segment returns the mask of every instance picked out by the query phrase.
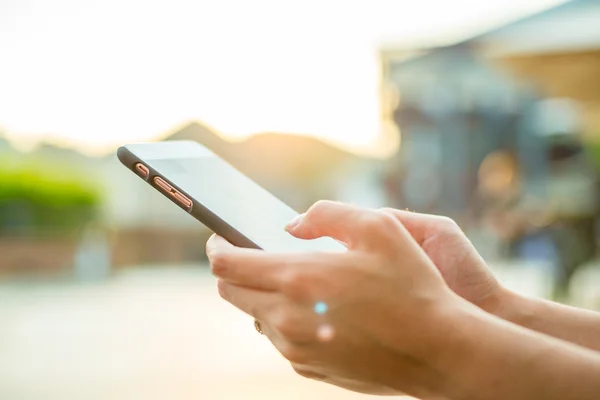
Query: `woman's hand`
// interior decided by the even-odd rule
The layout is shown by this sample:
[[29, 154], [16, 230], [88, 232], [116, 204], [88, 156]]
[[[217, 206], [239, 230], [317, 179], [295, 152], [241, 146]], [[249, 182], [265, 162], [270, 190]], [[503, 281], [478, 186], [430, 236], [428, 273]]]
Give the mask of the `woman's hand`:
[[383, 211], [397, 218], [405, 227], [430, 258], [441, 273], [449, 287], [456, 293], [471, 303], [496, 316], [527, 328], [598, 351], [600, 351], [600, 313], [570, 307], [542, 299], [525, 296], [515, 293], [500, 285], [474, 247], [456, 224], [448, 218], [391, 209], [383, 209]]
[[446, 217], [422, 214], [388, 208], [380, 210], [396, 218], [397, 218], [429, 257], [438, 269], [449, 287], [457, 294], [475, 305], [491, 313], [496, 313], [508, 303], [507, 298], [510, 294], [495, 278], [480, 255], [460, 228], [454, 221]]
[[290, 233], [302, 238], [332, 237], [347, 244], [348, 252], [341, 253], [274, 254], [256, 250], [237, 248], [216, 235], [208, 241], [207, 250], [213, 272], [219, 278], [218, 287], [222, 297], [260, 322], [262, 330], [299, 374], [357, 391], [378, 394], [398, 394], [404, 392], [413, 396], [428, 397], [443, 391], [444, 379], [427, 362], [441, 352], [437, 339], [445, 332], [446, 310], [464, 302], [449, 289], [435, 265], [398, 219], [388, 212], [362, 209], [334, 202], [319, 202], [287, 228]]

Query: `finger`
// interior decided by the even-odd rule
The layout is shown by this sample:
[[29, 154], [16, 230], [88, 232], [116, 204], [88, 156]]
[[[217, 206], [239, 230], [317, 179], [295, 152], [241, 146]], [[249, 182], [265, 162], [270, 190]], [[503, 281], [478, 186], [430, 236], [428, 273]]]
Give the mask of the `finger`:
[[409, 211], [387, 208], [380, 209], [380, 211], [393, 216], [400, 221], [415, 240], [420, 244], [421, 244], [428, 238], [440, 232], [457, 228], [456, 224], [449, 218], [441, 216], [417, 213]]
[[287, 226], [287, 231], [298, 238], [311, 239], [327, 236], [334, 238], [347, 244], [349, 248], [377, 247], [386, 244], [384, 239], [397, 238], [403, 234], [404, 229], [400, 223], [388, 214], [369, 209], [360, 208], [346, 204], [328, 201], [319, 201], [304, 214], [298, 217]]
[[219, 294], [222, 298], [236, 307], [245, 313], [257, 319], [262, 320], [265, 316], [265, 310], [267, 310], [271, 304], [277, 301], [280, 296], [275, 293], [242, 287], [223, 280], [218, 280], [217, 284]]
[[234, 246], [222, 237], [216, 234], [212, 234], [206, 243], [206, 254], [210, 257], [210, 252], [217, 250], [230, 249]]
[[291, 363], [292, 367], [297, 374], [305, 378], [324, 382], [328, 379], [327, 375], [316, 372], [312, 367], [305, 366], [298, 364]]
[[309, 309], [303, 308], [289, 302], [280, 294], [273, 292], [267, 292], [238, 286], [222, 280], [218, 280], [218, 289], [221, 297], [245, 313], [257, 319], [260, 323], [261, 329], [274, 343], [284, 341], [292, 343], [306, 343], [316, 340], [318, 323], [319, 318]]
[[207, 243], [207, 255], [214, 275], [231, 283], [247, 287], [263, 290], [278, 290], [277, 277], [281, 267], [281, 263], [275, 257], [271, 257], [262, 251], [251, 249], [247, 249], [234, 246], [221, 237], [213, 235]]
[[210, 260], [211, 255], [215, 253], [220, 253], [230, 251], [234, 251], [238, 249], [243, 249], [235, 246], [219, 235], [213, 234], [208, 240], [206, 244], [206, 253]]
[[212, 271], [217, 277], [239, 286], [268, 291], [279, 291], [288, 283], [289, 277], [296, 270], [306, 271], [310, 269], [321, 269], [334, 264], [340, 264], [339, 258], [342, 254], [333, 253], [329, 254], [314, 253], [286, 254], [269, 253], [261, 250], [241, 248], [232, 245], [219, 236], [213, 236], [207, 244], [207, 254], [211, 265]]

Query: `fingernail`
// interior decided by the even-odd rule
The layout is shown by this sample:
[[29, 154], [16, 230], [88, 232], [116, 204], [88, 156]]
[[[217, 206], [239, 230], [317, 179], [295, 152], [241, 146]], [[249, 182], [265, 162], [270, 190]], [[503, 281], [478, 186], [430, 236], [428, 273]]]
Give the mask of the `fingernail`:
[[304, 217], [304, 214], [301, 214], [297, 216], [285, 227], [286, 232], [287, 231], [289, 231], [295, 228], [300, 224]]

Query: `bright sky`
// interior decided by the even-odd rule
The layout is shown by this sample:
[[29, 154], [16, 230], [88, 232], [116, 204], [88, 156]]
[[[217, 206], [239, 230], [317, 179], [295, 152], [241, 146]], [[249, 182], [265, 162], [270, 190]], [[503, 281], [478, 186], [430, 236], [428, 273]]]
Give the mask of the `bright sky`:
[[531, 12], [556, 4], [562, 0], [417, 0], [296, 0], [199, 0], [193, 1], [105, 0], [96, 2], [75, 0], [0, 0], [0, 129], [21, 145], [44, 138], [69, 144], [90, 152], [98, 152], [126, 142], [146, 140], [164, 134], [187, 120], [200, 120], [233, 138], [263, 131], [271, 131], [313, 134], [355, 150], [366, 150], [375, 146], [382, 130], [379, 111], [377, 48], [383, 42], [401, 42], [407, 45], [450, 42]]

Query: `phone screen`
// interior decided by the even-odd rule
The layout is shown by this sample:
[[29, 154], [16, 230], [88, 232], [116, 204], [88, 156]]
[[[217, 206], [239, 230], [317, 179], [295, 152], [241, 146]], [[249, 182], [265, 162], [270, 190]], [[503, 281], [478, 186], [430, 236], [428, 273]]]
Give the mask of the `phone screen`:
[[[329, 237], [325, 237], [312, 240], [297, 239], [285, 231], [285, 227], [298, 213], [290, 207], [229, 164], [199, 144], [194, 143], [189, 146], [197, 147], [197, 151], [187, 148], [182, 156], [158, 157], [139, 157], [146, 163], [157, 171], [167, 179], [243, 235], [266, 251], [279, 252], [344, 251], [346, 247]], [[161, 144], [145, 144], [145, 146], [155, 146], [154, 152], [160, 151]], [[129, 149], [136, 154], [135, 148]]]

